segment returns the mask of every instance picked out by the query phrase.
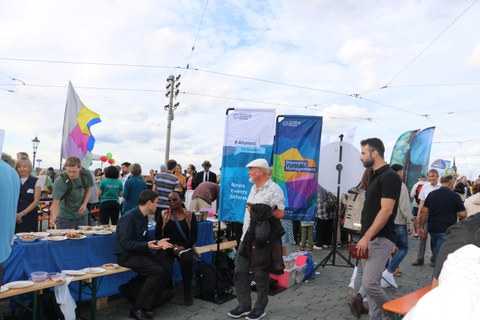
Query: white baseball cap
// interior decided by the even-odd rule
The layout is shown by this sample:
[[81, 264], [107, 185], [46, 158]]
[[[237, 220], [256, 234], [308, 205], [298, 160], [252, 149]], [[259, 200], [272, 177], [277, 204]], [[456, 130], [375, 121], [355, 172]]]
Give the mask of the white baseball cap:
[[252, 161], [245, 166], [248, 168], [253, 167], [269, 169], [269, 165], [266, 159], [260, 158], [261, 159], [256, 159]]

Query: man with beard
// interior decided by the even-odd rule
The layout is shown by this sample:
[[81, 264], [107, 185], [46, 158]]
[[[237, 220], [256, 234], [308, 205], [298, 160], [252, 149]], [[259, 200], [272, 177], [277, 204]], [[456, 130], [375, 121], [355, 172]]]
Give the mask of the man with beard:
[[374, 172], [366, 191], [364, 207], [362, 211], [361, 226], [361, 237], [356, 246], [359, 256], [368, 252], [368, 258], [362, 260], [363, 272], [362, 284], [369, 298], [368, 302], [370, 319], [382, 319], [382, 307], [384, 303], [390, 300], [388, 296], [381, 287], [382, 274], [387, 260], [393, 249], [396, 235], [394, 222], [401, 190], [401, 179], [384, 160], [384, 144], [379, 138], [371, 138], [361, 141], [361, 160], [365, 168], [372, 167]]

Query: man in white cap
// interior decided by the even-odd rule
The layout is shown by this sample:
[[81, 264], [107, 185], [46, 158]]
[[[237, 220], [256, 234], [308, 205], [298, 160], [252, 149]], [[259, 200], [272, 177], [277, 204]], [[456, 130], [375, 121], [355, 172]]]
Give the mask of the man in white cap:
[[[252, 310], [251, 291], [250, 260], [237, 253], [235, 264], [235, 268], [234, 281], [239, 305], [227, 314], [233, 318], [239, 318], [246, 315], [246, 318], [251, 320], [263, 318], [266, 314], [265, 309], [268, 303], [269, 281], [269, 276], [267, 272], [254, 269], [253, 273], [257, 291], [257, 299]], [[273, 208], [272, 216], [280, 220], [284, 217], [285, 199], [281, 188], [270, 179], [268, 162], [264, 159], [255, 159], [246, 166], [249, 170], [250, 182], [254, 183], [248, 196], [244, 219], [243, 230], [239, 251], [241, 250], [245, 236], [250, 225], [252, 205], [257, 204], [265, 204]]]

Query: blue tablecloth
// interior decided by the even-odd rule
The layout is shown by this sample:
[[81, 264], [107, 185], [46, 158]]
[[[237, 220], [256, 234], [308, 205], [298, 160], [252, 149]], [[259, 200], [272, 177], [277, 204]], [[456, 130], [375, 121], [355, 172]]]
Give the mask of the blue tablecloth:
[[[38, 241], [31, 243], [26, 243], [19, 240], [15, 240], [10, 257], [3, 263], [4, 271], [3, 283], [29, 279], [32, 272], [37, 271], [45, 271], [51, 273], [59, 272], [62, 270], [77, 270], [89, 267], [96, 267], [101, 266], [106, 263], [115, 263], [117, 260], [114, 251], [115, 234], [102, 236], [90, 236], [84, 239], [78, 240], [67, 240], [58, 242], [44, 241]], [[108, 276], [103, 279], [98, 292], [98, 297], [103, 297], [120, 293], [117, 287], [127, 282], [137, 274], [132, 271]], [[215, 243], [212, 222], [206, 221], [198, 223], [198, 239], [196, 243], [197, 247]], [[180, 280], [181, 276], [179, 266], [175, 263], [173, 274], [174, 281]], [[74, 299], [78, 298], [76, 293], [78, 286], [74, 284], [70, 286]], [[212, 257], [211, 253], [202, 255], [202, 259], [211, 262]], [[150, 230], [152, 236], [154, 230]]]

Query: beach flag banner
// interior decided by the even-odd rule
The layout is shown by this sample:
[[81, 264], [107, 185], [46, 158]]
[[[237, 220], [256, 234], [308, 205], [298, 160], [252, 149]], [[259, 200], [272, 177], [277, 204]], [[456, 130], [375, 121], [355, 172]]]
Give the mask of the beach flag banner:
[[417, 181], [420, 174], [426, 174], [429, 169], [429, 165], [431, 148], [432, 144], [435, 127], [430, 127], [421, 131], [417, 134], [413, 140], [411, 147], [409, 156], [408, 171], [403, 175], [407, 175], [407, 179], [405, 183], [409, 191]]
[[411, 145], [412, 145], [414, 139], [420, 130], [421, 129], [413, 130], [404, 132], [397, 140], [393, 148], [390, 161], [390, 165], [397, 164], [403, 165], [403, 169], [404, 173], [403, 182], [407, 182], [408, 173], [409, 169]]
[[274, 148], [273, 173], [273, 179], [283, 190], [285, 197], [285, 215], [284, 219], [292, 220], [313, 221], [316, 215], [317, 195], [317, 188], [319, 169], [320, 148], [322, 128], [322, 117], [312, 116], [290, 116], [278, 116], [281, 120], [277, 121]]
[[224, 221], [239, 222], [243, 223], [246, 206], [246, 202], [251, 189], [252, 185], [249, 181], [248, 170], [245, 166], [250, 162], [258, 158], [264, 158], [268, 161], [270, 161], [272, 154], [275, 125], [275, 109], [229, 109], [227, 112], [225, 130], [222, 163], [219, 208], [219, 220]]
[[86, 168], [90, 166], [92, 158], [91, 153], [95, 143], [95, 139], [90, 130], [91, 126], [101, 122], [100, 115], [87, 108], [82, 102], [76, 92], [71, 82], [69, 82], [69, 85], [66, 104], [62, 137], [61, 156], [64, 159], [70, 156], [77, 156], [82, 162], [82, 166]]

